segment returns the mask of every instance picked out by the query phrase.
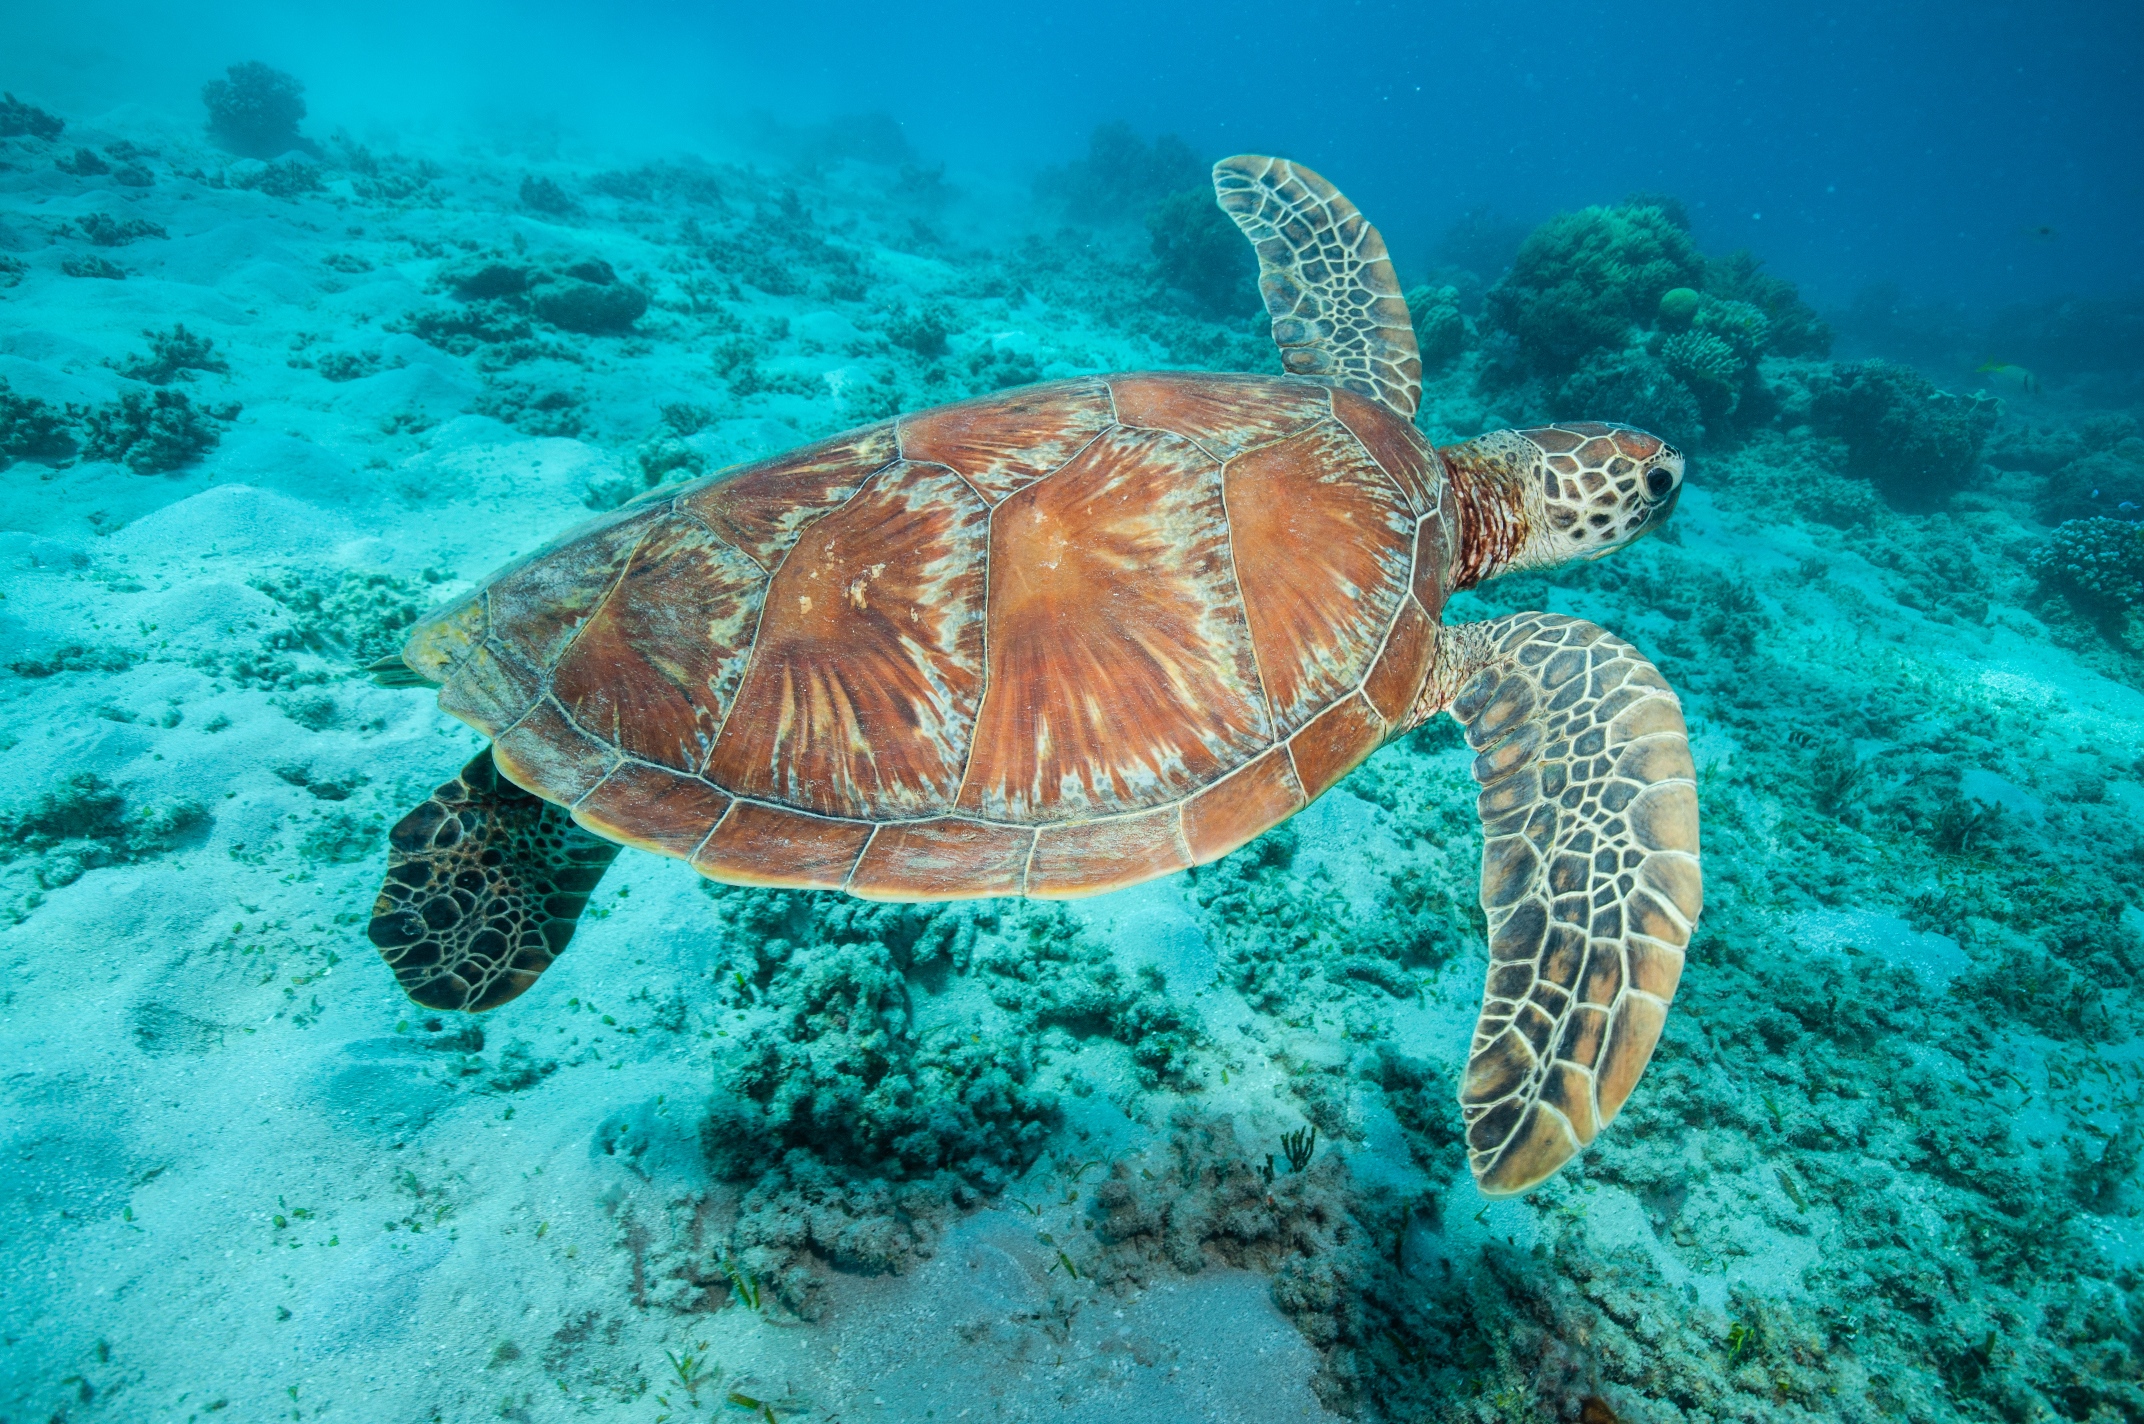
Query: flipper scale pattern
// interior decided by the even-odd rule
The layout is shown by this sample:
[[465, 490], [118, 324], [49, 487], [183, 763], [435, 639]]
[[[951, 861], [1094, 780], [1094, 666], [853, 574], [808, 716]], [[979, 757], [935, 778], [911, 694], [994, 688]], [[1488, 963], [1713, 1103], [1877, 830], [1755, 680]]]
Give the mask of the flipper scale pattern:
[[1471, 1165], [1483, 1189], [1494, 1195], [1522, 1191], [1547, 1178], [1613, 1119], [1643, 1072], [1662, 1029], [1703, 899], [1694, 772], [1679, 702], [1657, 670], [1630, 645], [1583, 620], [1543, 613], [1527, 613], [1447, 630], [1447, 656], [1466, 671], [1447, 710], [1467, 728], [1484, 837], [1480, 901], [1488, 919], [1490, 958], [1484, 999], [1460, 1093]]
[[1289, 373], [1314, 378], [1377, 401], [1409, 421], [1420, 403], [1421, 362], [1410, 316], [1381, 235], [1331, 183], [1305, 167], [1269, 157], [1239, 154], [1215, 164], [1213, 179], [1217, 200], [1254, 246], [1261, 267], [1260, 287], [1272, 324], [1272, 335]]

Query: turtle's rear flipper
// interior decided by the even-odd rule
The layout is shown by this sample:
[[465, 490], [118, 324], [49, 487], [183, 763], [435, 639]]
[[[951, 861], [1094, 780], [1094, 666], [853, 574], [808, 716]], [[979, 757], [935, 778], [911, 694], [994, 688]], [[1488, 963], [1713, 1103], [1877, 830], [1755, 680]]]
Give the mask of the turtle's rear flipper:
[[499, 776], [488, 748], [392, 829], [389, 868], [368, 932], [410, 998], [429, 1008], [487, 1010], [524, 992], [566, 946], [589, 896], [620, 848], [576, 827], [566, 810], [531, 794]]

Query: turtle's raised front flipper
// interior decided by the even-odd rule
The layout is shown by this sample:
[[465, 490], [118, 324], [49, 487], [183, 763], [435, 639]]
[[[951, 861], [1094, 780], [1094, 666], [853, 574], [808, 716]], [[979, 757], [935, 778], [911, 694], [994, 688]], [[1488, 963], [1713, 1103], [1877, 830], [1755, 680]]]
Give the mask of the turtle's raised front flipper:
[[391, 830], [389, 870], [374, 909], [368, 933], [410, 998], [430, 1008], [476, 1011], [491, 1008], [523, 993], [566, 947], [589, 895], [621, 848], [576, 827], [566, 810], [531, 794], [498, 775], [488, 748]]
[[1472, 1171], [1489, 1194], [1520, 1192], [1546, 1179], [1612, 1120], [1639, 1080], [1659, 1038], [1702, 901], [1697, 798], [1685, 725], [1678, 699], [1652, 664], [1628, 644], [1585, 621], [1552, 614], [1525, 613], [1445, 630], [1435, 682], [1455, 694], [1446, 710], [1466, 727], [1485, 838], [1481, 893], [1491, 943], [1487, 987], [1460, 1093]]
[[1284, 365], [1291, 374], [1312, 377], [1382, 403], [1406, 420], [1412, 420], [1420, 399], [1421, 364], [1410, 316], [1381, 235], [1335, 187], [1310, 169], [1268, 156], [1240, 155], [1217, 162], [1212, 176], [1218, 202], [1255, 246], [1261, 270], [1260, 286]]

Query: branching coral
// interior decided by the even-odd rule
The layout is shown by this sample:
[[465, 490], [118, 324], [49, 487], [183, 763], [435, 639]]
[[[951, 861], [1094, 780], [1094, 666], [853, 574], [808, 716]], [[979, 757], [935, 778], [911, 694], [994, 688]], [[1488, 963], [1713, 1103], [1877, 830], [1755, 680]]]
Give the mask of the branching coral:
[[1714, 336], [1726, 343], [1737, 357], [1746, 365], [1770, 346], [1771, 324], [1765, 313], [1750, 303], [1708, 296], [1702, 297], [1693, 318], [1694, 330]]
[[1082, 1036], [1104, 1034], [1128, 1045], [1143, 1081], [1150, 1087], [1166, 1082], [1181, 1086], [1189, 1072], [1191, 1051], [1199, 1035], [1167, 993], [1162, 976], [1150, 966], [1137, 976], [1125, 974], [1106, 945], [1088, 939], [1059, 911], [1032, 911], [1022, 918], [1020, 936], [1006, 935], [977, 949], [971, 968], [987, 984], [994, 1004], [1018, 1016], [1029, 1032], [1058, 1025]]
[[964, 1032], [920, 1041], [910, 1020], [908, 984], [883, 941], [844, 944], [782, 967], [767, 993], [782, 1006], [772, 1027], [755, 1035], [722, 1069], [706, 1141], [718, 1166], [730, 1175], [751, 1175], [798, 1148], [822, 1162], [893, 1179], [926, 1178], [944, 1170], [982, 1192], [999, 1190], [1037, 1155], [1056, 1110], [1053, 1097], [1030, 1086], [1033, 1049], [1018, 1041], [975, 1042]]
[[257, 170], [241, 171], [230, 176], [232, 186], [260, 192], [268, 196], [293, 202], [302, 195], [323, 190], [324, 184], [316, 166], [300, 159], [266, 164]]
[[927, 359], [946, 354], [953, 317], [943, 306], [932, 304], [919, 309], [896, 308], [888, 314], [884, 329], [888, 341]]
[[629, 330], [648, 307], [645, 291], [621, 281], [608, 263], [596, 258], [542, 261], [490, 256], [474, 258], [441, 270], [438, 282], [465, 304], [459, 308], [422, 311], [408, 318], [408, 328], [427, 342], [458, 355], [473, 354], [480, 346], [525, 341], [532, 335], [531, 317], [578, 334], [613, 334]]
[[216, 353], [213, 340], [189, 331], [181, 322], [167, 331], [148, 330], [143, 333], [150, 343], [151, 353], [132, 357], [118, 367], [122, 375], [156, 385], [165, 385], [192, 372], [229, 373], [229, 363]]
[[1762, 270], [1762, 261], [1747, 251], [1739, 251], [1705, 261], [1704, 286], [1708, 295], [1748, 304], [1763, 313], [1769, 323], [1768, 349], [1781, 356], [1824, 357], [1831, 351], [1832, 333], [1828, 325], [1808, 306], [1792, 283]]
[[619, 281], [609, 264], [597, 259], [585, 259], [561, 269], [542, 272], [530, 286], [528, 296], [530, 307], [537, 317], [561, 329], [582, 334], [605, 334], [626, 331], [645, 313], [649, 302], [645, 291]]
[[777, 1011], [722, 1068], [707, 1142], [719, 1166], [731, 1173], [750, 1173], [794, 1151], [865, 1175], [907, 1180], [949, 1171], [969, 1188], [993, 1192], [1032, 1160], [1056, 1111], [1052, 1098], [1029, 1085], [1033, 1049], [1020, 1039], [974, 1042], [966, 1032], [924, 1038], [911, 1020], [909, 969], [947, 957], [965, 963], [976, 936], [976, 909], [870, 905], [781, 892], [730, 892], [720, 907], [759, 961], [760, 996]]
[[94, 245], [106, 247], [124, 246], [146, 238], [163, 239], [168, 237], [167, 231], [160, 225], [140, 219], [130, 219], [122, 222], [107, 214], [97, 213], [81, 219], [77, 225], [84, 236]]
[[523, 178], [519, 188], [519, 196], [523, 205], [537, 211], [556, 216], [571, 215], [579, 210], [579, 203], [553, 179], [529, 174]]
[[1695, 330], [1672, 335], [1661, 344], [1660, 358], [1665, 367], [1696, 396], [1701, 408], [1714, 415], [1733, 409], [1738, 381], [1748, 364], [1727, 340], [1709, 331]]
[[418, 614], [435, 599], [427, 588], [443, 576], [429, 569], [418, 581], [382, 571], [327, 571], [295, 569], [250, 580], [251, 586], [273, 597], [289, 614], [292, 622], [285, 633], [265, 639], [266, 646], [286, 651], [301, 647], [314, 652], [337, 652], [355, 666], [364, 666], [397, 650]]

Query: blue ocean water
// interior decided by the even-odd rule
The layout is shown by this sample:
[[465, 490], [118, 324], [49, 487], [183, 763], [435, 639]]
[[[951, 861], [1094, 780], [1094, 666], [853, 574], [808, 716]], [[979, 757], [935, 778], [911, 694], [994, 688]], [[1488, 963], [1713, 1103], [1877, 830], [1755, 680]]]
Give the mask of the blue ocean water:
[[[679, 1419], [2108, 1420], [2144, 1418], [2144, 1053], [2144, 189], [2143, 19], [2128, 5], [932, 7], [90, 5], [0, 11], [0, 1374], [0, 1419]], [[1525, 1194], [1482, 1192], [1460, 1097], [1512, 851], [1484, 866], [1477, 780], [1508, 743], [1442, 715], [1404, 729], [1291, 819], [1211, 863], [1088, 899], [889, 903], [704, 880], [682, 861], [629, 848], [590, 891], [569, 951], [512, 1001], [472, 1013], [406, 998], [368, 933], [395, 825], [486, 744], [428, 688], [376, 672], [428, 618], [577, 524], [864, 425], [1116, 372], [1282, 372], [1250, 247], [1212, 200], [1210, 165], [1242, 152], [1290, 158], [1331, 180], [1383, 234], [1423, 368], [1414, 428], [1447, 452], [1494, 431], [1597, 420], [1652, 430], [1687, 459], [1674, 511], [1598, 561], [1522, 560], [1442, 607], [1446, 628], [1546, 611], [1625, 638], [1680, 697], [1703, 836], [1704, 902], [1653, 1060], [1613, 1123]]]

